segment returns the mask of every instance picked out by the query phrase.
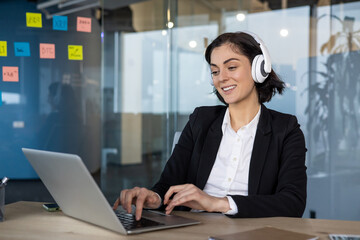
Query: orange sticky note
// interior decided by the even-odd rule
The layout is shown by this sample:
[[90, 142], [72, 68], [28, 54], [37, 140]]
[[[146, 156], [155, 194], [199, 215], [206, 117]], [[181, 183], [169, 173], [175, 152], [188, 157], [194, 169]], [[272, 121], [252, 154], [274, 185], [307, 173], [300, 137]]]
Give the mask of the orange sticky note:
[[91, 32], [91, 18], [81, 17], [77, 17], [77, 31], [84, 32]]
[[3, 81], [6, 82], [19, 82], [19, 74], [18, 67], [13, 67], [3, 66], [2, 69]]
[[40, 48], [39, 46], [40, 54], [40, 58], [51, 59], [55, 59], [55, 44], [40, 43]]

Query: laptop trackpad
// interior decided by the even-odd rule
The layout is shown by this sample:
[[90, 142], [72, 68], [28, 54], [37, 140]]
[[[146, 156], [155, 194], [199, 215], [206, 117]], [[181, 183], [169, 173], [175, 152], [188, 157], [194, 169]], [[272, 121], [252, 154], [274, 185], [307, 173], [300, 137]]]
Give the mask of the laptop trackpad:
[[190, 219], [179, 216], [173, 215], [167, 215], [164, 213], [159, 211], [149, 210], [143, 210], [142, 217], [150, 219], [154, 221], [160, 222], [166, 225], [181, 225], [189, 223], [189, 220]]

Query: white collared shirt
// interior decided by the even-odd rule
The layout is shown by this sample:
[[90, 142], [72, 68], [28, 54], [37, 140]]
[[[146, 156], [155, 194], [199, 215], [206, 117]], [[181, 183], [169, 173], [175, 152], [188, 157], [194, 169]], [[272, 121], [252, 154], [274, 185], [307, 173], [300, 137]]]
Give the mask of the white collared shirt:
[[203, 191], [212, 196], [219, 197], [223, 197], [227, 196], [230, 206], [230, 210], [224, 214], [234, 215], [238, 212], [237, 206], [234, 201], [229, 195], [237, 195], [248, 196], [248, 181], [250, 161], [252, 153], [254, 141], [261, 110], [261, 105], [259, 111], [250, 123], [242, 127], [236, 132], [232, 129], [230, 119], [229, 109], [226, 110], [222, 125], [222, 131], [223, 135], [215, 161], [207, 182], [203, 190]]

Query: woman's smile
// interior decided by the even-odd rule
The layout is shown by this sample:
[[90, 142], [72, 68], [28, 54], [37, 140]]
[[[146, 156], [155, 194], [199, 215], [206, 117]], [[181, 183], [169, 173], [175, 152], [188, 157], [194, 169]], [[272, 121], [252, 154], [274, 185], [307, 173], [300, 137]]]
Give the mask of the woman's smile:
[[231, 85], [229, 86], [221, 87], [221, 88], [225, 94], [230, 94], [232, 91], [234, 89], [238, 86], [234, 85]]

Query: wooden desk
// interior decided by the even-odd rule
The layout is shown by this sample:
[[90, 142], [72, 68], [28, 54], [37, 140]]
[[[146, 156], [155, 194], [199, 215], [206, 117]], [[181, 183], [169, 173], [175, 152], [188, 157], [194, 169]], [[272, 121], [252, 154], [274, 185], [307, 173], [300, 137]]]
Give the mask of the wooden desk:
[[34, 239], [47, 240], [59, 239], [63, 240], [72, 239], [96, 240], [103, 239], [165, 239], [169, 240], [174, 239], [199, 239], [206, 240], [211, 235], [217, 235], [233, 233], [244, 231], [266, 226], [271, 226], [279, 228], [318, 236], [322, 239], [328, 239], [328, 233], [356, 234], [360, 234], [360, 221], [349, 221], [310, 219], [286, 218], [282, 217], [270, 218], [246, 219], [232, 219], [220, 214], [208, 213], [175, 212], [176, 214], [196, 219], [203, 222], [199, 225], [157, 231], [136, 235], [125, 236], [78, 220], [66, 216], [61, 212], [47, 212], [42, 207], [42, 203], [36, 202], [18, 202], [5, 206], [5, 221], [0, 223], [0, 239], [5, 240], [9, 239], [16, 240]]

